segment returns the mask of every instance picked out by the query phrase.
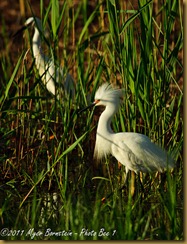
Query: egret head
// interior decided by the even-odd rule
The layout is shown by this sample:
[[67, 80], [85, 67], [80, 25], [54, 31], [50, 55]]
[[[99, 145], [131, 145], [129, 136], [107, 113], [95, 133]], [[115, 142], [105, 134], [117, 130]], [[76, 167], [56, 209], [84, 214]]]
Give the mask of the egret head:
[[41, 32], [43, 31], [42, 24], [40, 19], [36, 17], [29, 17], [25, 22], [22, 28], [19, 29], [13, 36], [13, 37], [17, 36], [20, 32], [22, 32], [26, 29], [31, 26], [36, 27]]
[[35, 23], [35, 20], [37, 20], [36, 16], [34, 19], [34, 17], [30, 17], [25, 21], [24, 25], [27, 27]]
[[40, 19], [36, 17], [29, 17], [25, 22], [24, 26], [25, 26], [26, 28], [30, 26], [37, 27], [41, 32], [43, 28], [42, 29], [42, 24]]
[[114, 105], [118, 106], [123, 98], [123, 91], [121, 89], [113, 88], [111, 84], [107, 83], [104, 83], [104, 84], [100, 86], [96, 92], [95, 97], [95, 101], [94, 99], [95, 106], [106, 106], [110, 104], [114, 104]]
[[120, 103], [123, 98], [124, 92], [122, 89], [113, 88], [111, 84], [107, 83], [105, 83], [99, 87], [95, 94], [95, 97], [94, 102], [85, 108], [79, 111], [79, 113], [80, 113], [86, 110], [91, 107], [98, 106], [103, 106], [112, 105], [116, 107], [116, 110], [120, 104]]

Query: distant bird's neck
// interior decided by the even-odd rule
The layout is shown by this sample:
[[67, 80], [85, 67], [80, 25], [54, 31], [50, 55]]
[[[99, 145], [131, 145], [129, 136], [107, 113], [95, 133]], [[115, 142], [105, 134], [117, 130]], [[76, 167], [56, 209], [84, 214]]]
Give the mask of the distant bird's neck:
[[46, 71], [47, 67], [46, 69], [47, 66], [46, 66], [48, 62], [48, 58], [43, 54], [41, 46], [41, 39], [39, 30], [35, 27], [34, 32], [34, 34], [32, 42], [32, 47], [33, 55], [35, 59], [35, 63], [40, 75], [43, 76], [43, 75]]
[[32, 42], [33, 50], [33, 54], [35, 58], [39, 56], [40, 55], [44, 56], [43, 55], [41, 48], [41, 42], [40, 33], [39, 31], [35, 26], [34, 30], [34, 34]]

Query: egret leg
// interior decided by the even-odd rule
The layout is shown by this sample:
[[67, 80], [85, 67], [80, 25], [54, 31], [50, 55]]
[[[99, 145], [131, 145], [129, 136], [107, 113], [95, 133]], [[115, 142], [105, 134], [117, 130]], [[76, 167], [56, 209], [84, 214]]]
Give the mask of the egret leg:
[[124, 189], [125, 188], [128, 176], [128, 174], [129, 170], [127, 168], [126, 170], [124, 182], [121, 188], [119, 189], [120, 191]]
[[144, 193], [144, 187], [142, 183], [142, 177], [143, 179], [142, 174], [142, 173], [141, 171], [138, 175], [138, 180], [140, 184], [141, 191]]
[[128, 176], [128, 170], [126, 170], [125, 181], [124, 179], [124, 184], [125, 186]]
[[[123, 184], [121, 188], [118, 189], [118, 192], [122, 191], [125, 187], [126, 186], [126, 182], [128, 177], [128, 171], [130, 170], [126, 169], [125, 179]], [[114, 193], [112, 192], [105, 197], [103, 197], [101, 201], [102, 201], [103, 204], [106, 200], [107, 199]]]

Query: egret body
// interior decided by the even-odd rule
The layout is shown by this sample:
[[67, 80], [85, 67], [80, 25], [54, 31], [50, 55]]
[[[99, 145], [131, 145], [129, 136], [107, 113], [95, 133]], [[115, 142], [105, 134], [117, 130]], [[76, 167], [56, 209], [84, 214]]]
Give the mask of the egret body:
[[95, 149], [94, 150], [94, 157], [97, 159], [101, 159], [111, 153], [119, 162], [125, 166], [126, 170], [126, 176], [129, 170], [136, 172], [134, 173], [143, 172], [152, 172], [157, 171], [161, 172], [174, 167], [174, 160], [169, 156], [167, 152], [154, 143], [146, 136], [142, 134], [138, 133], [128, 132], [114, 133], [111, 128], [111, 121], [114, 115], [117, 111], [119, 107], [121, 98], [122, 98], [123, 94], [122, 90], [111, 88], [113, 87], [105, 82], [96, 92], [94, 102], [88, 107], [95, 106], [105, 106], [105, 109], [100, 116], [97, 129]]
[[[65, 86], [64, 87], [65, 92], [73, 94], [74, 92], [74, 83], [72, 78], [70, 74], [64, 75], [63, 68], [56, 65], [55, 65], [53, 60], [46, 56], [44, 54], [41, 47], [41, 36], [44, 33], [41, 21], [39, 18], [35, 17], [31, 17], [26, 20], [26, 21], [23, 28], [21, 30], [25, 29], [30, 26], [34, 26], [34, 33], [32, 41], [32, 47], [33, 55], [35, 59], [35, 64], [38, 70], [40, 77], [41, 77], [44, 84], [49, 92], [50, 92], [54, 95], [58, 94], [58, 87], [61, 85]], [[20, 30], [16, 33], [20, 32]]]

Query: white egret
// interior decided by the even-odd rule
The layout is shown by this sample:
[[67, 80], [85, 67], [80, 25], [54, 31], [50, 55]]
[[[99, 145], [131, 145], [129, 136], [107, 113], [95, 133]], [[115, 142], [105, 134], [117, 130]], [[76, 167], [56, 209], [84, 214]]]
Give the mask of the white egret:
[[105, 83], [99, 87], [95, 94], [95, 99], [93, 103], [84, 109], [79, 112], [81, 112], [85, 110], [90, 107], [97, 106], [105, 106], [105, 109], [100, 116], [97, 129], [95, 149], [94, 150], [94, 157], [97, 159], [101, 159], [111, 153], [119, 162], [125, 166], [126, 172], [126, 181], [127, 175], [129, 170], [136, 172], [134, 173], [143, 172], [152, 172], [157, 171], [162, 172], [167, 169], [170, 169], [174, 167], [174, 160], [168, 154], [165, 150], [161, 149], [158, 145], [154, 144], [148, 137], [140, 133], [128, 132], [114, 133], [111, 128], [111, 122], [112, 118], [118, 109], [124, 92], [120, 89], [112, 88], [112, 86], [107, 83]]
[[48, 91], [52, 93], [54, 95], [59, 95], [58, 89], [62, 84], [64, 87], [64, 91], [71, 95], [72, 97], [74, 94], [74, 84], [73, 79], [70, 74], [65, 75], [63, 71], [63, 68], [56, 65], [55, 65], [53, 60], [46, 56], [44, 54], [41, 47], [41, 36], [44, 35], [44, 32], [41, 21], [39, 18], [35, 17], [29, 17], [26, 21], [23, 27], [14, 34], [15, 37], [20, 31], [22, 31], [30, 26], [34, 26], [34, 33], [32, 41], [32, 47], [33, 55], [35, 59], [35, 64], [38, 70], [39, 74], [42, 79], [42, 80]]

